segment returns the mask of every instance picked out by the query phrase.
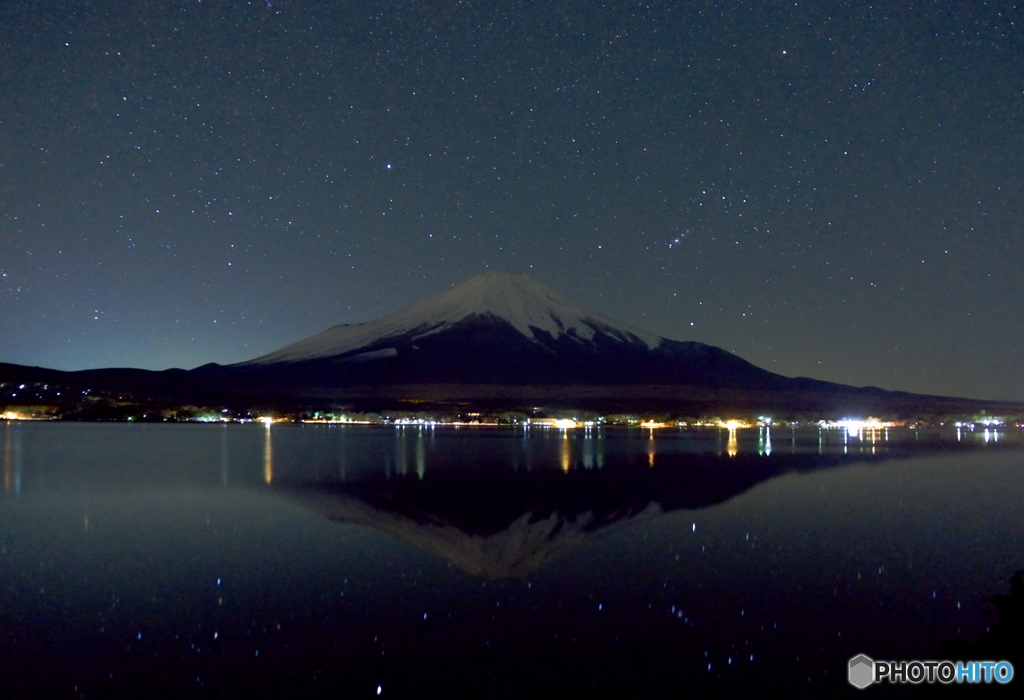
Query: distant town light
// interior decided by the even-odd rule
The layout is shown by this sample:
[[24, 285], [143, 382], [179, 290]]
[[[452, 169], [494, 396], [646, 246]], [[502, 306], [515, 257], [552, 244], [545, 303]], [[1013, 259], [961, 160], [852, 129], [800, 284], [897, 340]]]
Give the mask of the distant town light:
[[837, 428], [846, 430], [849, 434], [854, 435], [858, 434], [864, 430], [879, 430], [894, 427], [900, 427], [905, 424], [889, 421], [882, 421], [878, 418], [870, 417], [864, 420], [856, 418], [844, 418], [838, 421], [819, 421], [819, 426], [823, 428]]

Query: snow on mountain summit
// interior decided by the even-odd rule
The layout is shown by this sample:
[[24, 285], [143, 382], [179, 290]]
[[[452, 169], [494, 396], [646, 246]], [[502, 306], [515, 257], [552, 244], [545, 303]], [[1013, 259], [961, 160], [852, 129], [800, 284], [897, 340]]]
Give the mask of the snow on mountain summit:
[[618, 322], [574, 303], [526, 274], [490, 271], [478, 275], [447, 291], [376, 320], [358, 324], [343, 324], [253, 360], [253, 364], [300, 361], [344, 355], [364, 348], [368, 351], [385, 352], [388, 339], [412, 340], [440, 332], [471, 317], [489, 317], [506, 322], [527, 338], [537, 341], [537, 332], [545, 332], [555, 339], [564, 336], [580, 341], [590, 341], [599, 333], [627, 343], [642, 343], [653, 349], [661, 343], [662, 338]]

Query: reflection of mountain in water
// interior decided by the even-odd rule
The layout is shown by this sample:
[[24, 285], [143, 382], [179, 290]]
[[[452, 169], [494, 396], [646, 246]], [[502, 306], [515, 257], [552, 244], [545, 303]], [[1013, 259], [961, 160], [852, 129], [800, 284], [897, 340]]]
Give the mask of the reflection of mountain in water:
[[454, 564], [473, 575], [491, 579], [525, 577], [596, 535], [680, 509], [699, 509], [723, 503], [758, 484], [788, 472], [805, 472], [862, 462], [881, 461], [892, 457], [798, 454], [721, 457], [711, 454], [661, 456], [655, 466], [609, 463], [603, 469], [529, 472], [508, 470], [428, 472], [423, 478], [411, 475], [355, 484], [274, 484], [278, 489], [329, 519], [366, 525]]
[[363, 524], [390, 535], [411, 546], [450, 562], [475, 576], [490, 579], [518, 578], [527, 576], [552, 560], [582, 544], [590, 534], [662, 513], [655, 502], [639, 513], [625, 512], [612, 519], [599, 519], [591, 511], [570, 516], [554, 511], [542, 516], [527, 510], [491, 533], [468, 531], [445, 519], [441, 513], [428, 513], [407, 502], [404, 508], [387, 506], [386, 498], [380, 499], [369, 493], [356, 494], [343, 487], [310, 487], [289, 489], [303, 504], [333, 520]]

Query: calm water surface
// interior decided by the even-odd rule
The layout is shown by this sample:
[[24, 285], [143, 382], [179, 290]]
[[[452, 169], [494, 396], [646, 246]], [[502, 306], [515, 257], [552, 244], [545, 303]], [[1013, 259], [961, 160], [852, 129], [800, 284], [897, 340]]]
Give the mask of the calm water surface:
[[[1020, 433], [893, 430], [857, 436], [834, 430], [626, 430], [575, 431], [393, 427], [0, 423], [0, 695], [21, 697], [242, 697], [254, 693], [293, 697], [536, 697], [610, 692], [625, 697], [738, 696], [770, 689], [800, 698], [856, 693], [846, 682], [846, 660], [861, 652], [878, 659], [936, 658], [942, 640], [977, 638], [987, 627], [981, 599], [1006, 590], [1006, 579], [1024, 564], [1024, 452]], [[874, 695], [908, 690], [871, 687]]]

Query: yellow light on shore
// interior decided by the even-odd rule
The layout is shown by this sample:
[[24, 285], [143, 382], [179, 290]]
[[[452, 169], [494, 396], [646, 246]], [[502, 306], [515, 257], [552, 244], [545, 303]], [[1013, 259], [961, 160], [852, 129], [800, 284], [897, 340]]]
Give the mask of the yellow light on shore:
[[13, 421], [47, 420], [52, 418], [53, 416], [42, 414], [37, 414], [8, 410], [0, 414], [0, 420]]
[[640, 427], [648, 429], [662, 428], [669, 427], [667, 423], [659, 422], [651, 420], [640, 423]]

